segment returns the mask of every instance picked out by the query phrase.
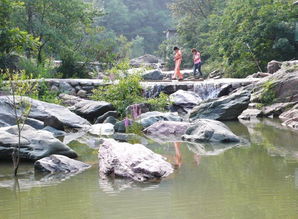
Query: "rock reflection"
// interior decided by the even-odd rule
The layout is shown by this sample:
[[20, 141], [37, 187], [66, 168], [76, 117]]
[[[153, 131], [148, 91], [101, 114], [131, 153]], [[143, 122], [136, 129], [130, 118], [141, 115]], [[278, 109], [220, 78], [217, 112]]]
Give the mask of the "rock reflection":
[[157, 189], [159, 186], [160, 180], [156, 181], [145, 182], [139, 183], [141, 182], [136, 182], [130, 179], [121, 178], [113, 177], [105, 177], [99, 176], [99, 186], [102, 191], [106, 193], [111, 195], [120, 193], [121, 192], [127, 190], [137, 189], [138, 190], [145, 191]]
[[73, 176], [77, 174], [76, 173], [72, 173], [66, 174], [67, 173], [48, 174], [44, 174], [36, 173], [33, 171], [29, 171], [27, 172], [23, 172], [18, 175], [18, 177], [13, 177], [10, 175], [5, 175], [0, 176], [0, 188], [4, 188], [14, 190], [21, 190], [19, 191], [28, 190], [37, 187], [51, 186], [56, 185], [66, 180], [67, 180]]

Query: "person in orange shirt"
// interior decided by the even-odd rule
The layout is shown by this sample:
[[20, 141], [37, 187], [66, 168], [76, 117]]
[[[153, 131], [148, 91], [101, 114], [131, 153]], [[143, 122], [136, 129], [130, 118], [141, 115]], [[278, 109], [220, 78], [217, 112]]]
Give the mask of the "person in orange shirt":
[[180, 68], [182, 61], [182, 53], [178, 47], [174, 47], [175, 54], [174, 56], [175, 66], [174, 75], [173, 79], [183, 80], [183, 76], [180, 70]]

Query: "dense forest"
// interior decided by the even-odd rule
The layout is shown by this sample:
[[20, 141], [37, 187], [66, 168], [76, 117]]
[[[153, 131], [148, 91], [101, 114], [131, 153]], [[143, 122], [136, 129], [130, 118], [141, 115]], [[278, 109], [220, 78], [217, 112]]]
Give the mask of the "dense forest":
[[[188, 54], [191, 48], [195, 47], [201, 50], [204, 59], [212, 69], [219, 69], [225, 72], [226, 76], [240, 77], [244, 77], [254, 72], [261, 71], [266, 71], [265, 67], [268, 62], [274, 59], [280, 61], [284, 60], [297, 59], [297, 54], [298, 48], [295, 39], [295, 28], [298, 15], [298, 7], [293, 5], [293, 0], [251, 0], [247, 1], [239, 0], [174, 0], [169, 6], [176, 22], [178, 33], [178, 37], [169, 42], [165, 42], [162, 48], [168, 48], [168, 45], [180, 45]], [[190, 57], [185, 60], [192, 60]], [[163, 54], [167, 54], [164, 50]]]
[[[1, 0], [0, 15], [0, 69], [11, 68], [23, 69], [35, 77], [89, 77], [85, 64], [77, 64], [95, 61], [105, 63], [108, 69], [120, 60], [137, 57], [146, 53], [159, 54], [170, 67], [172, 63], [172, 46], [177, 45], [183, 49], [185, 66], [191, 66], [191, 56], [190, 49], [196, 47], [201, 51], [205, 65], [203, 67], [207, 73], [216, 69], [223, 71], [227, 76], [242, 77], [257, 71], [265, 71], [266, 63], [273, 59], [282, 61], [297, 58], [297, 43], [294, 38], [298, 7], [293, 7], [293, 0], [252, 0], [248, 1], [234, 0], [111, 0], [70, 0], [66, 1], [54, 0], [50, 1], [46, 0]], [[178, 35], [166, 41], [164, 31], [171, 28], [177, 29]], [[50, 64], [53, 59], [62, 59], [62, 65], [54, 70]]]

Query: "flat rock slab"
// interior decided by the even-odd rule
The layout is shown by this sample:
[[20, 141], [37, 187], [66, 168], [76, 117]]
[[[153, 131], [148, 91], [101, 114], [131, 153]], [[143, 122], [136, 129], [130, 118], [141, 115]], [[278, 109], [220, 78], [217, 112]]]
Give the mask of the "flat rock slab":
[[195, 124], [191, 125], [186, 131], [185, 135], [182, 136], [182, 139], [186, 141], [195, 142], [220, 142], [224, 143], [235, 142], [239, 142], [240, 138], [233, 133], [232, 132], [226, 125], [219, 121], [207, 119], [199, 119], [201, 120], [197, 120]]
[[[20, 156], [22, 159], [34, 161], [54, 154], [58, 154], [67, 156], [71, 158], [76, 158], [77, 156], [76, 152], [60, 141], [54, 137], [52, 133], [44, 130], [37, 130], [27, 125], [25, 125], [23, 129], [22, 134], [20, 152]], [[13, 150], [18, 144], [18, 131], [16, 126], [0, 128], [0, 160], [10, 160]]]
[[102, 176], [110, 175], [114, 175], [120, 177], [129, 178], [141, 182], [149, 180], [160, 179], [169, 175], [173, 172], [173, 169], [170, 163], [169, 163], [160, 155], [153, 152], [149, 149], [144, 146], [145, 145], [137, 144], [121, 143], [116, 141], [112, 139], [105, 139], [103, 143], [99, 149], [99, 170]]
[[46, 157], [36, 161], [34, 164], [35, 170], [43, 172], [56, 173], [79, 173], [91, 167], [91, 165], [83, 163], [83, 162], [68, 158], [68, 157], [60, 155], [52, 155], [48, 157]]
[[[23, 100], [31, 104], [31, 110], [29, 116], [29, 118], [35, 119], [43, 122], [47, 125], [51, 126], [57, 129], [62, 130], [65, 128], [81, 128], [86, 127], [91, 125], [88, 121], [72, 112], [68, 109], [66, 107], [55, 104], [48, 103], [41, 101], [29, 98], [30, 97], [22, 97]], [[13, 109], [11, 105], [12, 96], [0, 96], [0, 114], [8, 115], [7, 114], [13, 115]], [[16, 101], [19, 102], [21, 101], [21, 97], [16, 97]]]

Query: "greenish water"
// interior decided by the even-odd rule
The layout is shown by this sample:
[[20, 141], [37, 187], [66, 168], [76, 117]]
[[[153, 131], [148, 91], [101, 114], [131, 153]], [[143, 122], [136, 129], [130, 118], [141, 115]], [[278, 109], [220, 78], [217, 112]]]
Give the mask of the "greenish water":
[[[197, 150], [198, 146], [193, 146], [185, 143], [181, 144], [167, 143], [161, 144], [150, 142], [148, 147], [155, 151], [167, 157], [177, 168], [173, 174], [159, 183], [136, 184], [128, 180], [117, 179], [109, 181], [98, 179], [97, 152], [75, 141], [70, 145], [81, 154], [81, 160], [94, 164], [92, 168], [78, 175], [60, 181], [53, 177], [34, 176], [32, 166], [28, 164], [23, 164], [20, 171], [21, 175], [19, 181], [20, 191], [13, 189], [14, 182], [9, 175], [11, 171], [9, 164], [0, 163], [0, 218], [6, 219], [13, 218], [106, 218], [237, 218], [298, 218], [298, 133], [284, 128], [272, 120], [266, 120], [260, 123], [251, 123], [244, 125], [237, 122], [226, 123], [235, 133], [251, 142], [224, 151], [221, 145], [209, 145], [207, 151]], [[201, 151], [204, 155], [193, 153], [197, 151]]]

